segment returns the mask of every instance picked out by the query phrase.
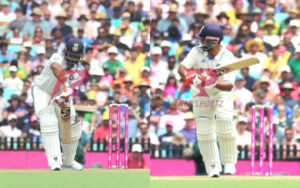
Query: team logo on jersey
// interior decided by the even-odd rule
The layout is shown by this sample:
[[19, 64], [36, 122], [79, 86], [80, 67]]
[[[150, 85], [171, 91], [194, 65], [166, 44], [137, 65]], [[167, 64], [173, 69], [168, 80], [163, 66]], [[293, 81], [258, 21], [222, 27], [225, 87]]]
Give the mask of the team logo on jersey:
[[[88, 81], [89, 75], [87, 71], [85, 70], [78, 70], [74, 71], [70, 70], [64, 70], [66, 73], [65, 78], [64, 76], [63, 80], [57, 80], [57, 81], [52, 92], [51, 97], [48, 104], [50, 104], [51, 100], [61, 91], [61, 89], [65, 82], [67, 82], [70, 84], [69, 87], [74, 90], [78, 90], [76, 88], [80, 87], [82, 85], [87, 83]], [[68, 79], [69, 77], [69, 81], [67, 81]]]
[[201, 63], [206, 63], [206, 61], [207, 60], [203, 59], [202, 58]]
[[78, 44], [76, 43], [75, 42], [72, 48], [73, 53], [74, 52], [78, 52], [79, 48]]

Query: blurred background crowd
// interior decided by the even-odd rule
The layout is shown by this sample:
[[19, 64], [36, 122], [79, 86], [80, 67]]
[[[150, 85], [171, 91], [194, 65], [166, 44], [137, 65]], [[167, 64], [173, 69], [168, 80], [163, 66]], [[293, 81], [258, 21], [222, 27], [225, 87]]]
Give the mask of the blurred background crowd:
[[[151, 91], [152, 95], [151, 104], [150, 131], [151, 143], [156, 146], [161, 146], [166, 144], [195, 146], [196, 138], [196, 129], [192, 111], [191, 94], [190, 88], [186, 90], [181, 97], [181, 104], [178, 108], [171, 103], [177, 98], [182, 82], [177, 71], [180, 63], [193, 47], [200, 44], [194, 37], [205, 23], [216, 23], [222, 28], [224, 35], [222, 45], [233, 53], [236, 58], [255, 56], [259, 59], [259, 64], [241, 70], [237, 73], [234, 90], [234, 116], [237, 132], [237, 144], [243, 147], [251, 145], [251, 106], [256, 105], [270, 105], [274, 107], [274, 144], [282, 144], [284, 148], [295, 145], [299, 151], [300, 135], [300, 99], [299, 94], [300, 74], [300, 19], [299, 15], [300, 1], [296, 0], [194, 0], [158, 0], [151, 2], [151, 76]], [[265, 135], [269, 136], [266, 128]], [[265, 123], [267, 129], [268, 124]]]
[[[108, 138], [108, 104], [115, 103], [129, 104], [129, 137], [133, 138], [148, 140], [148, 126], [147, 117], [150, 113], [150, 60], [149, 56], [150, 44], [150, 2], [138, 0], [36, 0], [0, 0], [0, 119], [0, 137], [14, 138], [21, 137], [40, 137], [40, 128], [33, 108], [31, 90], [30, 88], [36, 76], [40, 74], [53, 53], [63, 53], [67, 41], [73, 37], [77, 37], [84, 43], [85, 53], [81, 63], [89, 73], [89, 80], [85, 85], [81, 85], [78, 91], [81, 101], [76, 106], [78, 120], [83, 120], [83, 134], [79, 147], [81, 153], [88, 150], [90, 139], [96, 141], [100, 139], [101, 143]], [[82, 101], [88, 101], [91, 105], [87, 107]], [[114, 136], [116, 131], [116, 124], [114, 124]], [[124, 128], [122, 123], [122, 138]]]

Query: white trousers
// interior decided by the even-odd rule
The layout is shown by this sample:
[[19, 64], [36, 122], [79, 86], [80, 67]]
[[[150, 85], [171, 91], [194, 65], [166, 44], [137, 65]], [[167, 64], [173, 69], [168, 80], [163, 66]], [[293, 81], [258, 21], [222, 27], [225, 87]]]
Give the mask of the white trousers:
[[[213, 168], [217, 168], [221, 172], [221, 162], [222, 160], [222, 164], [229, 163], [236, 163], [237, 157], [236, 134], [236, 130], [233, 121], [233, 97], [231, 93], [223, 92], [213, 98], [195, 97], [193, 99], [193, 103], [194, 117], [196, 122], [197, 132], [197, 137], [201, 154], [202, 154], [206, 169], [208, 174]], [[220, 162], [219, 152], [217, 144], [217, 136], [221, 152], [221, 158]]]

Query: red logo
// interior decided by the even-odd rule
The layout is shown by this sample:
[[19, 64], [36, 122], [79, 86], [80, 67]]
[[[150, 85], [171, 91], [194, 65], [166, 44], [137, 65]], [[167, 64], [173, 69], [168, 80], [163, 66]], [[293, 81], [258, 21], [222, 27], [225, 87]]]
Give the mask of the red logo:
[[[74, 71], [70, 70], [65, 70], [66, 74], [64, 80], [69, 80], [70, 85], [68, 86], [73, 89], [73, 96], [75, 91], [76, 93], [76, 87], [80, 86], [87, 83], [88, 81], [89, 75], [87, 71], [85, 70], [78, 70]], [[58, 94], [61, 88], [61, 86], [65, 83], [63, 83], [59, 80], [57, 80], [56, 84], [53, 91], [50, 99], [48, 104], [50, 104], [50, 102], [54, 97], [57, 93]]]

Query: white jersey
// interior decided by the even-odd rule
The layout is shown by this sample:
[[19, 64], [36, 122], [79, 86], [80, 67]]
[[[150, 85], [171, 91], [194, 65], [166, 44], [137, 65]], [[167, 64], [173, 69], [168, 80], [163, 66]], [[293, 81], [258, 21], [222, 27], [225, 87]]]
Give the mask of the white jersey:
[[[210, 58], [208, 52], [203, 50], [200, 46], [196, 46], [192, 48], [192, 49], [185, 58], [181, 64], [185, 66], [188, 69], [216, 69], [216, 68], [229, 63], [235, 60], [235, 58], [231, 52], [223, 47], [220, 51], [214, 58]], [[235, 72], [229, 73], [218, 77], [217, 81], [221, 81], [230, 82], [234, 84], [236, 75], [236, 70]], [[221, 92], [220, 90], [217, 91]]]
[[[49, 94], [52, 95], [53, 92], [56, 84], [57, 84], [58, 81], [53, 72], [51, 68], [51, 64], [54, 62], [55, 62], [61, 65], [62, 69], [66, 69], [66, 67], [67, 65], [63, 54], [56, 53], [52, 55], [48, 62], [39, 76], [38, 75], [34, 81], [34, 85], [39, 87], [39, 88], [43, 90]], [[79, 80], [79, 78], [76, 78], [80, 75], [75, 73], [72, 80], [71, 81], [69, 76], [67, 80], [70, 86], [72, 83]], [[56, 93], [56, 96], [60, 94], [62, 90], [62, 85], [59, 85], [59, 89], [60, 88], [58, 93]], [[84, 70], [83, 66], [80, 63], [78, 66], [78, 70]]]

